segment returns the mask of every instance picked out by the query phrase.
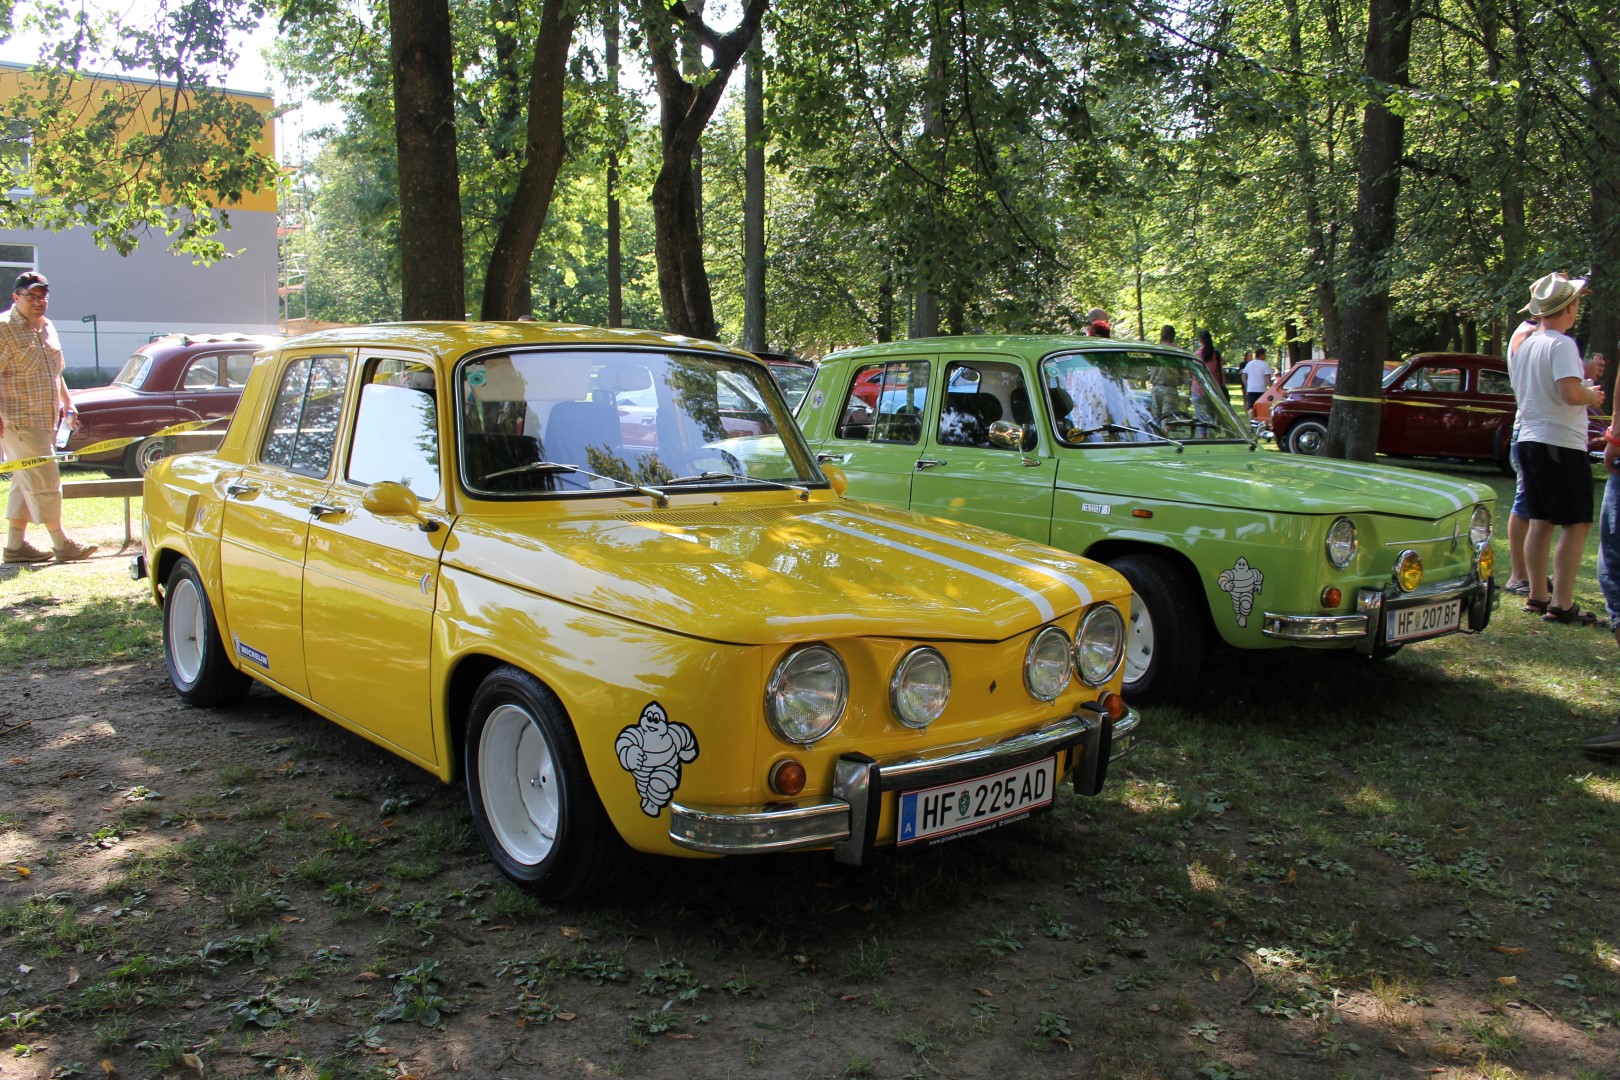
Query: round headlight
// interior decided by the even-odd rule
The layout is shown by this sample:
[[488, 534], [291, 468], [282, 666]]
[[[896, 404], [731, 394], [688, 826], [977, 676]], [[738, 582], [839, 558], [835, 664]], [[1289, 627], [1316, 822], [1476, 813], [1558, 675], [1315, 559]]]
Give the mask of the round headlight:
[[1108, 602], [1093, 607], [1082, 620], [1074, 645], [1074, 656], [1080, 679], [1089, 686], [1099, 686], [1107, 682], [1115, 673], [1124, 659], [1126, 628], [1125, 619], [1117, 607]]
[[1484, 505], [1476, 505], [1472, 514], [1469, 533], [1470, 540], [1476, 549], [1490, 541], [1492, 534], [1492, 524], [1491, 515]]
[[810, 744], [826, 736], [838, 722], [847, 703], [848, 679], [844, 664], [836, 652], [827, 646], [818, 644], [795, 648], [778, 663], [767, 684], [765, 706], [766, 720], [778, 736], [791, 743]]
[[1073, 662], [1070, 640], [1060, 627], [1048, 626], [1036, 634], [1027, 650], [1024, 669], [1026, 686], [1032, 696], [1040, 701], [1052, 701], [1062, 693], [1072, 678]]
[[1423, 573], [1422, 558], [1414, 551], [1409, 549], [1401, 552], [1395, 565], [1393, 576], [1395, 583], [1403, 592], [1410, 592], [1416, 589], [1421, 582]]
[[1354, 523], [1348, 518], [1340, 517], [1334, 521], [1328, 530], [1326, 544], [1326, 555], [1331, 565], [1336, 568], [1342, 570], [1349, 566], [1357, 550], [1357, 535]]
[[951, 684], [949, 666], [943, 655], [931, 647], [918, 647], [906, 654], [897, 666], [891, 681], [890, 696], [892, 710], [902, 724], [917, 729], [925, 728], [941, 715], [949, 699]]

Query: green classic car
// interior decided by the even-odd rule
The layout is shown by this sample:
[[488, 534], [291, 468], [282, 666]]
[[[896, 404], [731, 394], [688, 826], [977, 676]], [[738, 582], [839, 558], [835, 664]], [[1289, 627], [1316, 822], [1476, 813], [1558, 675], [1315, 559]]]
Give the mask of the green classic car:
[[1263, 452], [1196, 358], [1179, 350], [1102, 338], [1007, 336], [936, 338], [881, 344], [826, 356], [797, 416], [820, 461], [843, 468], [852, 497], [887, 502], [1048, 543], [1114, 566], [1135, 588], [1124, 695], [1136, 704], [1175, 698], [1194, 686], [1207, 653], [1219, 644], [1246, 649], [1307, 646], [1353, 650], [1372, 657], [1389, 656], [1411, 641], [1485, 629], [1496, 601], [1491, 540], [1494, 493], [1482, 484], [1374, 465]]

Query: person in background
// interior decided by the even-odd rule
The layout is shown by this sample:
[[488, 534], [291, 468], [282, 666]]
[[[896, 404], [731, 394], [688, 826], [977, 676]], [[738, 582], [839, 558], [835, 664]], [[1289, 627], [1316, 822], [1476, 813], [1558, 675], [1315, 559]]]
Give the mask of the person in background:
[[1099, 323], [1107, 330], [1109, 326], [1106, 311], [1098, 306], [1088, 310], [1086, 317], [1086, 328], [1085, 332], [1087, 336], [1110, 336], [1107, 332], [1099, 334], [1096, 329]]
[[1245, 406], [1251, 420], [1258, 422], [1255, 413], [1255, 404], [1265, 391], [1269, 384], [1273, 374], [1266, 357], [1266, 349], [1262, 346], [1257, 346], [1243, 368], [1242, 373], [1245, 395]]
[[[1182, 373], [1174, 365], [1158, 365], [1148, 369], [1153, 412], [1155, 417], [1171, 416], [1178, 412], [1180, 403], [1179, 391], [1182, 381]], [[1160, 331], [1159, 344], [1163, 347], [1176, 348], [1174, 326], [1164, 325]]]
[[[1593, 625], [1599, 620], [1573, 603], [1573, 587], [1592, 517], [1592, 482], [1587, 450], [1587, 408], [1602, 403], [1602, 390], [1587, 384], [1578, 345], [1568, 334], [1578, 318], [1586, 281], [1554, 272], [1537, 280], [1531, 289], [1531, 301], [1523, 310], [1540, 319], [1540, 326], [1509, 357], [1510, 379], [1520, 411], [1520, 433], [1517, 445], [1525, 492], [1524, 514], [1529, 523], [1525, 541], [1525, 574], [1530, 586], [1524, 609], [1551, 623]], [[1552, 591], [1546, 590], [1549, 552], [1552, 564]], [[1560, 530], [1555, 548], [1553, 544], [1553, 529]]]
[[1103, 319], [1092, 321], [1087, 331], [1088, 336], [1108, 338], [1112, 336], [1110, 323]]
[[[44, 275], [31, 271], [20, 274], [14, 284], [12, 307], [0, 316], [0, 443], [8, 460], [53, 456], [55, 428], [64, 420], [77, 427], [77, 416], [63, 376], [65, 362], [55, 328], [46, 316], [50, 286]], [[54, 461], [14, 471], [7, 509], [9, 525], [2, 556], [4, 563], [40, 563], [53, 558], [63, 562], [84, 560], [97, 550], [96, 546], [76, 543], [66, 536], [61, 525], [61, 484], [58, 466]], [[24, 536], [29, 523], [42, 524], [50, 538], [52, 551], [48, 553], [30, 545]]]
[[[1607, 476], [1602, 504], [1599, 514], [1598, 581], [1605, 600], [1609, 628], [1620, 645], [1620, 429], [1613, 418], [1605, 433], [1604, 463]], [[1590, 754], [1620, 757], [1620, 722], [1610, 732], [1583, 740], [1580, 744], [1582, 750]]]
[[1176, 347], [1176, 331], [1172, 325], [1166, 324], [1161, 329], [1159, 339], [1159, 345], [1167, 347]]
[[1213, 344], [1210, 332], [1206, 329], [1198, 331], [1197, 336], [1198, 343], [1193, 352], [1210, 371], [1212, 382], [1217, 389], [1225, 386], [1223, 363], [1225, 358]]

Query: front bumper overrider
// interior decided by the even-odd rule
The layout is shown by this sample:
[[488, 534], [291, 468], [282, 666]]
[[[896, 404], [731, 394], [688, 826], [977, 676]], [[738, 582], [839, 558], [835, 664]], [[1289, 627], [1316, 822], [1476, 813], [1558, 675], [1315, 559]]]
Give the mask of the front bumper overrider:
[[1069, 750], [1073, 782], [1077, 793], [1090, 796], [1100, 791], [1109, 763], [1125, 756], [1133, 749], [1139, 716], [1133, 709], [1114, 722], [1099, 710], [1084, 707], [1075, 714], [1033, 731], [999, 741], [952, 747], [938, 753], [877, 760], [858, 753], [845, 753], [836, 763], [832, 798], [810, 802], [786, 802], [740, 807], [709, 807], [676, 803], [671, 806], [670, 838], [676, 845], [699, 852], [728, 855], [777, 852], [832, 847], [838, 862], [860, 866], [873, 848], [884, 794], [955, 782], [1038, 761]]

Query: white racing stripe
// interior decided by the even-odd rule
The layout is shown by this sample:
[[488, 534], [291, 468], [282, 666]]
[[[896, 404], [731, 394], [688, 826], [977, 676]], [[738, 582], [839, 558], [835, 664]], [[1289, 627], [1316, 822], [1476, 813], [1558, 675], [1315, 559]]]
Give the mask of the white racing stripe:
[[[1088, 587], [1081, 581], [1056, 569], [991, 548], [940, 534], [925, 529], [877, 519], [840, 509], [834, 512], [840, 517], [873, 526], [888, 529], [956, 547], [963, 547], [997, 561], [1044, 575], [1066, 586], [1074, 592], [1080, 604], [1089, 606], [1093, 597]], [[1050, 603], [1039, 593], [1006, 578], [971, 567], [933, 552], [896, 542], [867, 532], [846, 528], [826, 520], [825, 515], [821, 520], [834, 529], [909, 551], [917, 552], [930, 560], [955, 567], [965, 568], [976, 576], [998, 583], [1029, 597], [1043, 613], [1043, 620], [1050, 621], [1055, 615]]]
[[1455, 510], [1461, 510], [1467, 505], [1472, 505], [1472, 500], [1464, 503], [1454, 491], [1410, 479], [1393, 477], [1387, 467], [1364, 465], [1358, 467], [1353, 463], [1331, 460], [1321, 460], [1312, 458], [1310, 463], [1334, 474], [1362, 479], [1376, 481], [1394, 486], [1425, 492], [1439, 496], [1450, 502]]

